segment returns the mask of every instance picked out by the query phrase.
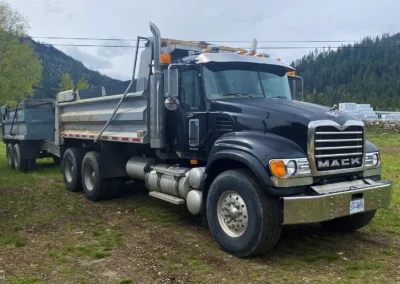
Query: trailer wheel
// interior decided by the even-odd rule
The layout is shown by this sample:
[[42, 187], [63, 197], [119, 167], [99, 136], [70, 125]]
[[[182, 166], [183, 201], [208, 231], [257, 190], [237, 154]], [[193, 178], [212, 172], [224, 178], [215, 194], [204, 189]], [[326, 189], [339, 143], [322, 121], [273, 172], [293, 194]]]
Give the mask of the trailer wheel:
[[281, 206], [278, 199], [266, 195], [259, 186], [256, 180], [248, 170], [242, 169], [230, 170], [219, 174], [212, 183], [208, 192], [206, 208], [208, 222], [211, 233], [218, 244], [226, 251], [240, 257], [244, 257], [258, 255], [270, 250], [275, 246], [281, 234], [283, 215]]
[[111, 179], [105, 179], [101, 178], [101, 165], [100, 160], [101, 154], [98, 152], [92, 151], [94, 152], [87, 152], [83, 160], [81, 172], [82, 180], [83, 187], [86, 198], [91, 201], [98, 201], [103, 200], [109, 198], [111, 186]]
[[61, 167], [61, 171], [63, 175], [64, 182], [68, 190], [72, 192], [76, 192], [82, 190], [81, 173], [81, 167], [84, 154], [82, 149], [73, 148], [69, 148], [64, 153]]
[[6, 153], [8, 165], [10, 168], [14, 169], [13, 156], [13, 145], [12, 143], [8, 143], [6, 147]]
[[22, 158], [22, 148], [21, 144], [18, 143], [14, 145], [13, 149], [13, 153], [12, 155], [13, 159], [13, 163], [14, 167], [16, 170], [25, 172], [27, 169], [28, 164], [28, 160]]
[[321, 222], [322, 227], [327, 230], [337, 232], [351, 232], [359, 229], [369, 224], [373, 219], [375, 215], [376, 211], [377, 210], [372, 210], [374, 211], [370, 211], [356, 214], [335, 219], [329, 221]]

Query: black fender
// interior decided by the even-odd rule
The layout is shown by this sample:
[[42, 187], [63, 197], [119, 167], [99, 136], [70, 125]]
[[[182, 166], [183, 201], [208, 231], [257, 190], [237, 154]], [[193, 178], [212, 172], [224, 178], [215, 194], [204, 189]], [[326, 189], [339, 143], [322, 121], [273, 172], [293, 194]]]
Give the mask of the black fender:
[[[221, 136], [214, 144], [210, 152], [203, 179], [203, 187], [206, 191], [216, 175], [215, 172], [220, 172], [216, 165], [221, 166], [217, 161], [230, 160], [243, 164], [251, 170], [267, 193], [273, 196], [285, 196], [302, 193], [306, 187], [277, 188], [273, 185], [268, 163], [270, 159], [279, 158], [283, 159], [298, 158], [306, 158], [307, 156], [301, 147], [286, 138], [270, 133], [248, 132], [233, 132]], [[229, 169], [229, 165], [226, 167]]]
[[377, 152], [379, 152], [379, 149], [371, 142], [367, 140], [366, 141], [366, 153]]

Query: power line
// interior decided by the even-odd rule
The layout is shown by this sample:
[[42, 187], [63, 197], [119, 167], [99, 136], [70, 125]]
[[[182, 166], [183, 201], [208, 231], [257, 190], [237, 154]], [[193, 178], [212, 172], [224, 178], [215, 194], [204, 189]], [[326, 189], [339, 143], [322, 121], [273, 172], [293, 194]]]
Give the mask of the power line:
[[[27, 37], [21, 37], [27, 39], [31, 38], [32, 39], [41, 39], [64, 40], [77, 40], [106, 41], [117, 41], [136, 42], [136, 39], [124, 38], [108, 38], [86, 37], [71, 37], [49, 36], [29, 36]], [[259, 43], [330, 43], [357, 42], [356, 40], [258, 40]], [[192, 40], [188, 40], [191, 42], [203, 42], [226, 43], [244, 43], [251, 42], [251, 40], [202, 40], [198, 41]], [[146, 40], [141, 40], [144, 41]]]
[[[113, 48], [128, 48], [133, 49], [137, 47], [133, 45], [114, 45], [92, 44], [86, 44], [54, 43], [41, 43], [41, 44], [49, 46], [72, 47], [90, 47]], [[260, 46], [256, 49], [268, 49], [272, 50], [293, 49], [336, 49], [341, 48], [348, 47], [348, 45], [335, 46], [331, 46], [326, 46]], [[397, 44], [393, 45], [380, 45], [376, 46], [364, 45], [350, 45], [351, 48], [399, 48], [400, 45]], [[21, 44], [18, 42], [1, 42], [0, 40], [0, 44]], [[248, 49], [248, 47], [234, 47], [240, 49]], [[143, 49], [145, 47], [140, 45], [139, 49]]]

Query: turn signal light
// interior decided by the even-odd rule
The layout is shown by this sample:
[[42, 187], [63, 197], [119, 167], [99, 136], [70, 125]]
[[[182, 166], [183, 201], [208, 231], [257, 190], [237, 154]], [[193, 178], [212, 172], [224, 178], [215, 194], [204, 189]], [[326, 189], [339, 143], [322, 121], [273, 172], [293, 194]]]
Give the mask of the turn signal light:
[[161, 54], [160, 60], [160, 64], [168, 64], [168, 66], [171, 62], [171, 55], [169, 54]]
[[289, 71], [288, 70], [287, 75], [292, 76], [296, 76], [296, 72], [294, 71]]
[[270, 168], [273, 175], [279, 178], [282, 178], [286, 176], [286, 173], [285, 164], [283, 160], [272, 160], [270, 163]]

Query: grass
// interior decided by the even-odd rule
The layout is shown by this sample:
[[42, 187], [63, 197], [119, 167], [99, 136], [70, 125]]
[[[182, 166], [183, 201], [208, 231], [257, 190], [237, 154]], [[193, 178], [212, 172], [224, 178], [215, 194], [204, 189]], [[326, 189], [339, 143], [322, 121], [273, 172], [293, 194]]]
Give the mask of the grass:
[[16, 232], [5, 233], [1, 238], [0, 236], [0, 243], [5, 246], [7, 246], [13, 248], [17, 248], [25, 246], [25, 240]]
[[400, 281], [400, 174], [397, 167], [400, 156], [400, 134], [368, 129], [368, 138], [382, 150], [383, 179], [394, 180], [392, 204], [387, 208], [379, 210], [371, 224], [357, 232], [350, 234], [333, 234], [322, 230], [318, 225], [306, 226], [291, 226], [284, 229], [280, 242], [275, 249], [262, 257], [243, 259], [234, 258], [221, 250], [197, 217], [191, 216], [183, 206], [175, 206], [150, 198], [145, 194], [141, 185], [131, 184], [126, 187], [126, 193], [123, 198], [97, 203], [88, 202], [82, 194], [66, 192], [59, 169], [53, 165], [50, 159], [41, 160], [35, 172], [24, 174], [9, 169], [6, 162], [4, 145], [0, 145], [0, 280], [4, 279], [9, 283], [27, 284], [36, 283], [151, 283], [166, 282], [191, 283], [235, 282], [276, 283], [395, 283]]

